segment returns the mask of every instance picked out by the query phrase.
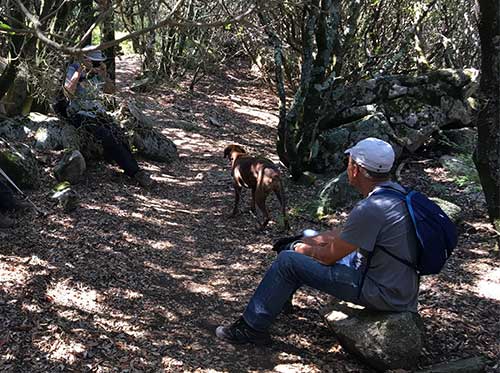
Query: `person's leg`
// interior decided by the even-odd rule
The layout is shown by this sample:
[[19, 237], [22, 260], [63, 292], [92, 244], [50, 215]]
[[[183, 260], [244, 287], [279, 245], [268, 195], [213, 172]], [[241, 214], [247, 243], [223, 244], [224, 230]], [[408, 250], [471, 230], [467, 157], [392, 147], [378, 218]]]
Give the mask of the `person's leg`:
[[16, 200], [12, 191], [3, 181], [4, 180], [0, 180], [0, 210], [8, 210], [15, 209], [17, 205]]
[[267, 272], [256, 290], [243, 314], [243, 318], [248, 325], [257, 331], [263, 332], [267, 331], [271, 324], [278, 315], [289, 298], [298, 288], [304, 285], [323, 291], [340, 299], [360, 304], [362, 303], [358, 298], [359, 286], [361, 278], [361, 272], [347, 266], [338, 264], [331, 266], [323, 265], [312, 258], [293, 251], [282, 251]]
[[124, 171], [129, 177], [134, 177], [140, 170], [137, 162], [128, 147], [116, 138], [111, 129], [104, 126], [99, 126], [94, 130], [94, 135], [102, 144], [106, 158], [114, 160]]
[[4, 215], [5, 210], [10, 210], [15, 208], [16, 202], [14, 196], [12, 192], [2, 180], [0, 180], [0, 228], [9, 228], [15, 226], [15, 220], [12, 219]]

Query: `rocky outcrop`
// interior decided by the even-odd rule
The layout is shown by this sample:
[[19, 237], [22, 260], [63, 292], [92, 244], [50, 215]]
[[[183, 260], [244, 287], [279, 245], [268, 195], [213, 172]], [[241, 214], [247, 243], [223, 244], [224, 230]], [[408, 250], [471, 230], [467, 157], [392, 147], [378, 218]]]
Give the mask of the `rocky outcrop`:
[[[29, 143], [37, 150], [78, 150], [87, 161], [103, 159], [103, 148], [87, 128], [83, 127], [76, 128], [67, 123], [66, 120], [53, 116], [36, 113], [31, 113], [26, 117], [21, 117], [0, 122], [0, 135], [11, 140], [21, 141]], [[138, 154], [145, 158], [161, 162], [174, 162], [178, 157], [176, 145], [169, 139], [154, 128], [154, 121], [133, 103], [129, 103], [116, 114], [116, 125], [120, 125], [128, 137], [129, 144], [135, 147]]]
[[442, 129], [450, 126], [457, 127], [471, 126], [476, 105], [471, 97], [478, 85], [478, 72], [473, 69], [458, 70], [445, 69], [414, 77], [406, 75], [396, 76], [384, 76], [337, 87], [324, 97], [324, 113], [318, 127], [320, 133], [312, 147], [311, 171], [322, 173], [331, 172], [337, 173], [345, 168], [343, 150], [365, 137], [373, 136], [389, 141], [395, 148], [398, 157], [403, 151], [415, 152], [432, 136]]

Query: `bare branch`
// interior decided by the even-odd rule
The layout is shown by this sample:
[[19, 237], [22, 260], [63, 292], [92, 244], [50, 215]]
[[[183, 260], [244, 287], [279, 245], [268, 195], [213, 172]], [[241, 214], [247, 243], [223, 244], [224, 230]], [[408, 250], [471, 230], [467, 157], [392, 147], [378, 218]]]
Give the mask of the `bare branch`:
[[[221, 26], [231, 23], [236, 23], [241, 21], [255, 11], [255, 5], [251, 5], [248, 9], [240, 14], [226, 20], [205, 23], [199, 22], [195, 22], [184, 19], [173, 20], [173, 16], [184, 2], [184, 0], [178, 0], [168, 16], [163, 20], [156, 24], [128, 34], [118, 39], [108, 42], [93, 46], [81, 47], [79, 42], [76, 47], [70, 47], [56, 42], [48, 38], [47, 36], [40, 28], [41, 23], [36, 16], [30, 13], [20, 0], [15, 0], [18, 6], [32, 24], [33, 31], [36, 37], [42, 42], [52, 48], [61, 52], [71, 55], [76, 55], [95, 50], [103, 50], [119, 44], [124, 41], [152, 31], [156, 29], [168, 26], [180, 28], [190, 28], [194, 27], [203, 28], [209, 28]], [[105, 17], [101, 14], [99, 18], [86, 33], [86, 36]]]

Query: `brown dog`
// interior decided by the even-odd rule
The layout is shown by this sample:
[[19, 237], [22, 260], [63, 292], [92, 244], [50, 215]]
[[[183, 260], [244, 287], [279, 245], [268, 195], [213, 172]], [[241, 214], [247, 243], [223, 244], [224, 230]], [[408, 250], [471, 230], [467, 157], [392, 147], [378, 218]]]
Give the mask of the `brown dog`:
[[238, 213], [238, 206], [243, 186], [252, 190], [251, 210], [256, 216], [256, 205], [262, 212], [264, 220], [260, 225], [261, 229], [265, 228], [269, 221], [269, 214], [265, 203], [268, 195], [272, 190], [280, 202], [283, 218], [285, 231], [289, 228], [288, 220], [286, 215], [286, 211], [284, 191], [280, 173], [276, 165], [268, 159], [249, 156], [241, 146], [232, 144], [226, 147], [224, 151], [224, 157], [230, 159], [231, 163], [234, 189], [235, 191], [235, 202], [232, 217]]

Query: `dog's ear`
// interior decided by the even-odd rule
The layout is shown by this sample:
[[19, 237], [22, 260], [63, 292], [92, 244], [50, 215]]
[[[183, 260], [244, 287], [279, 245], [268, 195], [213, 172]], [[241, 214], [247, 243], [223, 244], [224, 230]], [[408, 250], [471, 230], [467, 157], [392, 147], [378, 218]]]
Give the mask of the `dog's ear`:
[[229, 158], [232, 150], [232, 145], [230, 145], [226, 147], [224, 151], [224, 158]]
[[242, 147], [238, 145], [234, 145], [233, 148], [233, 150], [239, 153], [246, 153], [246, 152]]

